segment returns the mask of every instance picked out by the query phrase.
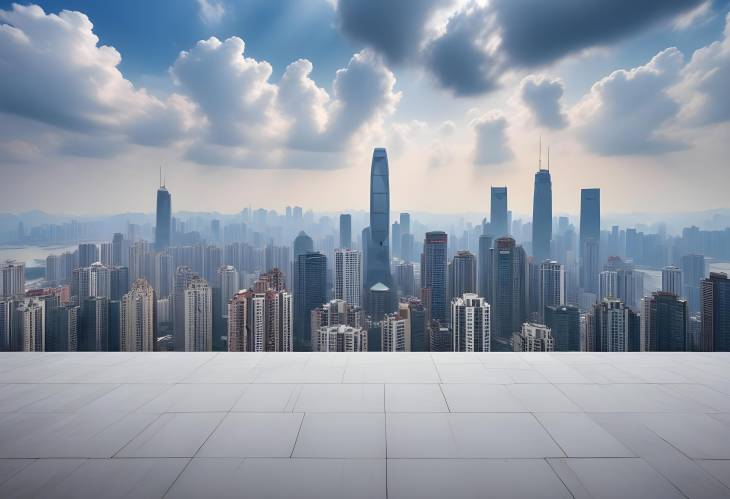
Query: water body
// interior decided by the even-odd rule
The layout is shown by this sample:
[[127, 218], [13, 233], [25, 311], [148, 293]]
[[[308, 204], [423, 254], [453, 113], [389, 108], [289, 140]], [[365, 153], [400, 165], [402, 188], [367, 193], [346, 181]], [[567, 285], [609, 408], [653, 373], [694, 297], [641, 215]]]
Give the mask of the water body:
[[0, 261], [13, 260], [24, 261], [27, 267], [45, 267], [45, 260], [48, 255], [55, 254], [60, 254], [67, 251], [72, 252], [78, 248], [78, 245], [67, 246], [54, 246], [0, 246]]

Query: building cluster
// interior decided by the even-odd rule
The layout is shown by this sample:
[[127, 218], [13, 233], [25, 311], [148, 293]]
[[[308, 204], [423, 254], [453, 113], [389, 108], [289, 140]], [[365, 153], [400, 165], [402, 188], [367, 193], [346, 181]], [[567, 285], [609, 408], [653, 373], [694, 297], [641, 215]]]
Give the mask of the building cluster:
[[[430, 229], [403, 212], [391, 223], [388, 155], [384, 149], [374, 149], [371, 166], [369, 211], [366, 218], [341, 213], [338, 228], [327, 216], [315, 221], [313, 213], [289, 207], [283, 217], [265, 210], [244, 210], [242, 219], [223, 223], [215, 218], [203, 229], [198, 221], [183, 222], [172, 217], [171, 195], [163, 183], [158, 190], [154, 242], [146, 241], [134, 225], [125, 234], [115, 233], [110, 242], [79, 244], [77, 250], [47, 257], [43, 286], [27, 286], [24, 263], [11, 261], [0, 264], [0, 349], [23, 351], [207, 351], [216, 350], [272, 352], [450, 351], [473, 352], [502, 351], [730, 351], [730, 280], [725, 273], [708, 272], [704, 248], [717, 253], [718, 240], [692, 226], [676, 237], [646, 233], [633, 228], [602, 230], [600, 189], [581, 189], [578, 230], [563, 216], [553, 217], [551, 172], [540, 165], [535, 175], [532, 221], [511, 220], [507, 186], [492, 187], [490, 216], [479, 224], [462, 226], [462, 234]], [[661, 289], [647, 289], [647, 269], [661, 269]]]

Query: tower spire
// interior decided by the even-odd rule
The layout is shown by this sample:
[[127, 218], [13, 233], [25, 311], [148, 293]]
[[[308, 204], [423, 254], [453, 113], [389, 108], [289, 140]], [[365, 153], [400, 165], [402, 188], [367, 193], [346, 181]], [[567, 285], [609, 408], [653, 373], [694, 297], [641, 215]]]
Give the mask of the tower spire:
[[163, 186], [162, 175], [162, 165], [160, 165], [159, 168], [159, 184], [161, 188]]
[[548, 145], [547, 150], [547, 169], [549, 172], [550, 166], [550, 148]]
[[541, 162], [542, 147], [541, 146], [541, 136], [540, 134], [539, 141], [539, 169], [542, 169]]

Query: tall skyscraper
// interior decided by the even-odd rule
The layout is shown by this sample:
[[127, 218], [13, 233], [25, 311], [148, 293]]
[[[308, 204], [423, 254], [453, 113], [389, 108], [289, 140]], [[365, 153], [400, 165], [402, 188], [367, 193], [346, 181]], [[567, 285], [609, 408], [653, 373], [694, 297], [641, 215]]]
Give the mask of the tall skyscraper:
[[326, 255], [316, 252], [309, 252], [299, 255], [297, 262], [297, 280], [294, 295], [294, 351], [311, 351], [311, 329], [310, 312], [327, 301], [326, 277], [327, 269]]
[[440, 321], [444, 325], [449, 321], [447, 286], [447, 233], [439, 231], [432, 231], [425, 234], [421, 262], [421, 287], [430, 290], [429, 296], [430, 302], [424, 304], [429, 310], [431, 319]]
[[25, 263], [12, 260], [8, 260], [8, 261], [0, 263], [0, 296], [11, 296], [20, 295], [25, 292]]
[[467, 293], [476, 293], [477, 289], [476, 274], [476, 260], [473, 254], [468, 251], [463, 250], [457, 252], [448, 266], [448, 287], [449, 301], [462, 296]]
[[394, 221], [391, 226], [392, 253], [392, 256], [399, 258], [401, 256], [400, 252], [401, 234], [400, 225], [398, 221]]
[[700, 351], [730, 351], [730, 280], [726, 274], [711, 272], [708, 278], [701, 280], [700, 287], [701, 329], [700, 344]]
[[421, 352], [429, 351], [429, 333], [427, 319], [427, 312], [421, 300], [417, 298], [411, 297], [400, 302], [398, 312], [400, 316], [408, 321], [410, 334], [410, 344], [408, 347], [408, 351]]
[[226, 320], [228, 316], [228, 302], [241, 288], [239, 278], [239, 274], [234, 266], [228, 265], [219, 267], [218, 272], [218, 277], [219, 287], [221, 291], [221, 308], [215, 313], [217, 313]]
[[333, 298], [343, 300], [352, 305], [360, 307], [361, 305], [362, 282], [361, 271], [361, 252], [356, 250], [344, 249], [335, 249], [335, 296]]
[[401, 263], [396, 266], [395, 272], [396, 276], [396, 284], [398, 291], [400, 297], [416, 296], [414, 266], [412, 263]]
[[89, 351], [93, 352], [108, 351], [109, 343], [109, 302], [108, 297], [90, 296], [83, 299], [81, 303], [81, 310], [82, 322], [79, 330], [78, 345], [79, 351]]
[[550, 258], [550, 249], [552, 237], [552, 187], [551, 178], [549, 170], [540, 168], [535, 174], [534, 187], [532, 225], [532, 250], [534, 261], [541, 262]]
[[480, 297], [473, 293], [466, 293], [459, 297], [455, 297], [451, 302], [451, 320], [453, 335], [452, 343], [454, 351], [467, 352], [486, 352], [491, 350], [491, 325], [490, 306], [483, 297]]
[[598, 278], [600, 266], [600, 189], [596, 188], [581, 189], [580, 236], [579, 246], [580, 264], [580, 286], [585, 292], [598, 294]]
[[339, 219], [339, 249], [352, 249], [352, 219], [350, 214], [340, 214]]
[[489, 304], [492, 300], [492, 274], [491, 270], [492, 260], [492, 237], [485, 234], [479, 235], [478, 262], [478, 283], [479, 295], [485, 298]]
[[121, 300], [121, 321], [120, 350], [128, 352], [149, 352], [155, 350], [155, 300], [153, 288], [142, 278], [133, 283], [130, 290]]
[[34, 298], [24, 298], [19, 304], [15, 312], [16, 317], [15, 332], [20, 340], [18, 349], [27, 352], [41, 352], [45, 351], [46, 318], [46, 310], [45, 303], [41, 300]]
[[509, 233], [507, 187], [491, 187], [491, 198], [490, 219], [491, 235], [497, 238], [504, 237], [510, 234]]
[[122, 233], [114, 233], [112, 241], [112, 266], [120, 266], [124, 265], [123, 260], [124, 248], [123, 246], [124, 238]]
[[538, 316], [541, 322], [544, 322], [546, 307], [556, 307], [565, 304], [565, 274], [563, 265], [556, 261], [546, 260], [540, 264], [538, 271]]
[[706, 268], [705, 257], [700, 254], [689, 254], [681, 257], [680, 265], [682, 273], [683, 287], [683, 291], [680, 295], [688, 300], [689, 311], [692, 315], [700, 312], [700, 281], [706, 277]]
[[185, 352], [199, 352], [212, 351], [212, 292], [207, 282], [195, 274], [189, 281], [184, 292], [184, 328]]
[[546, 306], [545, 311], [545, 324], [551, 331], [554, 343], [554, 351], [580, 351], [581, 347], [580, 340], [580, 313], [577, 307], [569, 305], [561, 305], [559, 306]]
[[640, 347], [641, 351], [687, 351], [688, 341], [687, 329], [688, 325], [688, 313], [687, 300], [679, 299], [676, 294], [670, 292], [662, 291], [653, 294], [642, 299], [642, 305], [640, 321], [641, 327]]
[[171, 238], [171, 196], [169, 192], [166, 188], [162, 180], [161, 185], [157, 191], [156, 214], [155, 239], [155, 248], [159, 251], [164, 249], [170, 246]]
[[662, 269], [662, 291], [674, 294], [679, 297], [683, 297], [682, 278], [682, 274], [681, 269], [675, 266], [667, 266]]
[[[77, 351], [78, 347], [78, 339], [81, 317], [80, 307], [76, 305], [65, 305], [56, 307], [46, 316], [46, 351], [53, 351], [70, 352]], [[3, 305], [0, 301], [0, 310]]]
[[373, 152], [371, 168], [370, 191], [370, 217], [369, 244], [367, 250], [367, 275], [365, 279], [365, 288], [367, 289], [380, 282], [392, 290], [392, 277], [390, 271], [389, 221], [390, 217], [389, 206], [389, 172], [387, 155], [385, 148], [376, 148]]
[[512, 351], [512, 340], [513, 334], [520, 331], [523, 323], [527, 317], [526, 297], [527, 287], [526, 281], [527, 275], [527, 266], [525, 253], [522, 247], [516, 245], [514, 239], [506, 236], [495, 240], [493, 269], [494, 275], [492, 315], [492, 340], [491, 351]]
[[186, 351], [185, 334], [185, 326], [186, 322], [185, 309], [185, 293], [190, 282], [197, 274], [188, 266], [177, 266], [175, 276], [174, 285], [174, 289], [172, 297], [172, 310], [173, 332], [174, 341], [173, 342], [175, 351]]

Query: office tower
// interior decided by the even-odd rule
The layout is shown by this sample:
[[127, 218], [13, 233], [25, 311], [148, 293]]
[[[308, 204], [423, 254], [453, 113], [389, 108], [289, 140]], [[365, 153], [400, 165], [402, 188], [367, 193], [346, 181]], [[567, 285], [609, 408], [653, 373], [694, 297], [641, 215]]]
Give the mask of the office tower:
[[726, 274], [711, 272], [709, 277], [701, 280], [700, 285], [701, 331], [699, 347], [701, 351], [730, 351], [730, 280]]
[[401, 259], [406, 262], [411, 262], [414, 257], [414, 246], [415, 242], [413, 234], [408, 233], [406, 234], [401, 234]]
[[556, 261], [548, 260], [544, 260], [540, 265], [538, 269], [538, 316], [542, 322], [545, 320], [545, 315], [546, 307], [556, 307], [565, 304], [565, 274], [563, 265]]
[[294, 319], [294, 351], [311, 351], [311, 332], [310, 315], [312, 310], [327, 301], [326, 275], [327, 271], [327, 263], [325, 255], [318, 252], [310, 252], [298, 255], [296, 275], [297, 281], [295, 284], [294, 297], [295, 314]]
[[492, 260], [492, 237], [485, 234], [479, 235], [478, 264], [478, 283], [479, 295], [485, 298], [489, 304], [492, 300], [492, 274], [491, 270]]
[[404, 297], [413, 296], [416, 294], [415, 283], [414, 267], [412, 263], [401, 263], [396, 266], [396, 286], [398, 290], [399, 296]]
[[156, 338], [155, 331], [155, 300], [154, 291], [147, 281], [140, 279], [133, 283], [130, 290], [121, 300], [121, 320], [120, 351], [131, 352], [147, 352], [154, 351]]
[[476, 273], [476, 259], [473, 254], [468, 251], [458, 251], [448, 266], [448, 295], [450, 301], [467, 293], [473, 294], [477, 292]]
[[653, 294], [642, 299], [642, 304], [640, 322], [641, 327], [640, 344], [640, 351], [687, 351], [688, 339], [687, 331], [688, 321], [688, 312], [687, 301], [679, 298], [676, 294], [670, 292], [662, 291], [651, 293]]
[[123, 244], [124, 239], [123, 234], [119, 233], [114, 233], [112, 241], [112, 266], [120, 266], [124, 265], [123, 260], [124, 251]]
[[178, 266], [175, 273], [174, 290], [172, 297], [173, 346], [175, 351], [185, 351], [185, 326], [186, 322], [185, 309], [185, 295], [188, 285], [196, 275], [189, 266]]
[[67, 352], [73, 352], [78, 350], [78, 337], [81, 318], [81, 308], [76, 305], [67, 305], [56, 307], [47, 314], [46, 323], [46, 351]]
[[598, 299], [602, 300], [605, 298], [619, 298], [618, 287], [618, 271], [614, 270], [605, 270], [600, 272], [599, 277], [599, 290]]
[[221, 229], [220, 220], [216, 219], [212, 219], [210, 226], [210, 229], [212, 241], [215, 244], [219, 244], [221, 241]]
[[361, 252], [356, 250], [346, 249], [335, 249], [335, 266], [334, 270], [335, 276], [335, 291], [334, 298], [342, 300], [355, 306], [361, 306], [362, 279], [361, 274]]
[[421, 258], [421, 287], [429, 290], [429, 301], [424, 303], [429, 310], [430, 318], [438, 321], [444, 325], [448, 323], [447, 274], [447, 236], [445, 232], [435, 231], [426, 233]]
[[579, 246], [580, 266], [580, 286], [585, 292], [598, 294], [598, 279], [600, 258], [599, 254], [600, 246], [600, 189], [595, 188], [581, 189], [580, 236]]
[[615, 352], [632, 351], [631, 345], [635, 331], [636, 314], [618, 298], [607, 298], [594, 305], [593, 314], [594, 325], [593, 329], [595, 334], [594, 347], [596, 351], [607, 352]]
[[400, 317], [408, 321], [410, 334], [410, 345], [407, 345], [407, 351], [424, 352], [429, 350], [429, 334], [427, 316], [427, 312], [421, 300], [415, 297], [411, 297], [400, 301], [398, 309], [398, 313]]
[[489, 352], [491, 347], [491, 340], [490, 305], [482, 298], [473, 293], [467, 293], [455, 298], [451, 301], [451, 322], [453, 334], [452, 344], [455, 351], [468, 352]]
[[514, 239], [505, 237], [495, 240], [493, 271], [494, 275], [492, 313], [491, 351], [512, 351], [512, 341], [513, 333], [519, 332], [527, 316], [526, 298], [527, 292], [526, 285], [526, 259], [524, 249], [515, 245]]
[[129, 290], [129, 278], [128, 267], [113, 267], [109, 269], [110, 292], [109, 296], [110, 300], [119, 301]]
[[156, 216], [155, 237], [155, 248], [159, 251], [163, 250], [170, 246], [171, 238], [171, 196], [169, 192], [166, 188], [162, 180], [161, 184], [157, 192]]
[[221, 291], [221, 307], [218, 311], [219, 316], [227, 320], [228, 314], [228, 302], [241, 288], [239, 278], [239, 274], [234, 267], [229, 265], [219, 267], [217, 279], [219, 287]]
[[705, 278], [707, 270], [704, 256], [700, 254], [689, 254], [681, 257], [680, 264], [682, 275], [683, 287], [683, 291], [680, 295], [688, 300], [689, 314], [695, 314], [700, 312], [700, 281]]
[[50, 283], [54, 283], [59, 281], [59, 276], [60, 266], [59, 257], [56, 255], [49, 255], [46, 257], [45, 272], [45, 280]]
[[362, 259], [362, 274], [364, 279], [366, 279], [368, 275], [368, 249], [370, 242], [370, 227], [366, 227], [361, 231], [361, 235]]
[[542, 324], [528, 323], [524, 323], [520, 332], [514, 333], [513, 346], [515, 352], [550, 352], [554, 351], [554, 339], [551, 332], [551, 329]]
[[435, 320], [430, 322], [429, 329], [430, 350], [434, 352], [449, 352], [453, 350], [451, 345], [452, 337], [450, 328], [444, 325], [441, 325], [439, 321]]
[[89, 296], [81, 300], [81, 313], [82, 321], [79, 329], [78, 342], [78, 350], [95, 352], [108, 351], [109, 331], [109, 301], [107, 297]]
[[411, 218], [410, 214], [406, 212], [403, 212], [399, 214], [400, 228], [401, 235], [411, 234]]
[[89, 266], [94, 263], [100, 260], [99, 250], [96, 244], [90, 243], [81, 243], [78, 247], [78, 267], [84, 268]]
[[406, 318], [402, 318], [398, 312], [390, 314], [386, 314], [381, 322], [381, 335], [382, 351], [387, 352], [403, 352], [409, 350], [411, 341], [410, 334], [410, 323]]
[[13, 260], [10, 260], [0, 263], [0, 296], [9, 296], [22, 295], [25, 291], [25, 263]]
[[391, 226], [392, 246], [392, 253], [394, 257], [400, 258], [401, 254], [400, 253], [400, 248], [401, 236], [400, 225], [398, 221], [394, 221]]
[[681, 269], [675, 266], [667, 266], [662, 269], [662, 291], [674, 294], [679, 297], [683, 296], [682, 279], [682, 274]]
[[552, 237], [552, 186], [550, 172], [541, 168], [535, 173], [534, 184], [533, 209], [532, 222], [532, 253], [535, 261], [540, 262], [550, 258], [550, 249]]
[[507, 187], [491, 187], [490, 229], [490, 235], [496, 238], [504, 237], [509, 234], [507, 199]]
[[293, 319], [292, 314], [292, 295], [288, 292], [269, 289], [263, 292], [257, 292], [250, 290], [240, 290], [229, 300], [228, 319], [228, 351], [279, 352], [289, 352], [293, 351], [292, 336]]
[[341, 214], [339, 218], [339, 249], [352, 249], [352, 219], [350, 214]]
[[580, 351], [581, 347], [580, 340], [580, 313], [577, 307], [569, 305], [560, 305], [558, 306], [546, 306], [545, 311], [545, 325], [550, 328], [553, 339], [555, 351]]
[[368, 352], [368, 338], [367, 331], [361, 328], [357, 328], [342, 324], [330, 326], [324, 326], [319, 329], [317, 334], [318, 342], [318, 347], [317, 351], [324, 352]]
[[392, 278], [390, 272], [389, 229], [389, 180], [388, 161], [386, 151], [382, 148], [375, 148], [373, 154], [371, 168], [370, 191], [370, 212], [369, 243], [367, 249], [367, 274], [365, 278], [365, 288], [369, 289], [377, 283], [381, 283], [389, 288], [392, 288]]
[[15, 324], [13, 328], [17, 340], [10, 342], [15, 343], [17, 351], [32, 352], [41, 352], [45, 351], [46, 314], [45, 303], [41, 300], [34, 298], [25, 298], [19, 302], [15, 311]]
[[112, 243], [100, 243], [100, 262], [104, 265], [108, 267], [112, 266]]
[[162, 298], [169, 297], [172, 293], [174, 289], [174, 260], [171, 254], [164, 252], [158, 252], [153, 255], [153, 267], [151, 279], [151, 283], [157, 297]]
[[184, 325], [185, 351], [190, 352], [212, 351], [212, 292], [207, 282], [202, 278], [196, 275], [190, 279], [184, 292]]
[[311, 237], [307, 235], [304, 231], [300, 231], [293, 243], [293, 256], [295, 264], [300, 255], [313, 251], [314, 246]]

